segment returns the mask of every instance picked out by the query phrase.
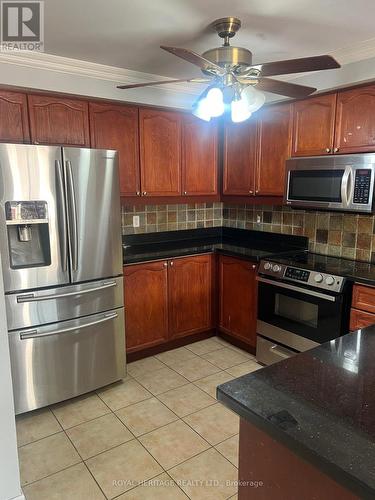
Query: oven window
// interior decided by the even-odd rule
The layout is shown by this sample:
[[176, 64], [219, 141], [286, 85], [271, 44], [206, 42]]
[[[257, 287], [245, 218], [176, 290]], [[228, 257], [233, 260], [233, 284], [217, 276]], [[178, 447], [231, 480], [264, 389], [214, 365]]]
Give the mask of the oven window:
[[344, 170], [316, 170], [294, 171], [290, 171], [288, 194], [288, 199], [293, 200], [319, 201], [326, 202], [341, 202], [341, 184]]
[[318, 326], [318, 305], [291, 297], [280, 293], [275, 293], [275, 314], [282, 317], [310, 327], [317, 328]]

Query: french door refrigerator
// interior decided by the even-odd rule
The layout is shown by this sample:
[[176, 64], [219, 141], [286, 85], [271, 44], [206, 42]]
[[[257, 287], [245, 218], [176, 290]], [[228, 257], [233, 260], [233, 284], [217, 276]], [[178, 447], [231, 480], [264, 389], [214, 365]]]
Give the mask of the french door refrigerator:
[[26, 145], [2, 144], [0, 148], [0, 248], [6, 298], [9, 339], [16, 414], [21, 413], [70, 398], [90, 391], [120, 379], [125, 375], [125, 347], [120, 200], [117, 155], [116, 151]]

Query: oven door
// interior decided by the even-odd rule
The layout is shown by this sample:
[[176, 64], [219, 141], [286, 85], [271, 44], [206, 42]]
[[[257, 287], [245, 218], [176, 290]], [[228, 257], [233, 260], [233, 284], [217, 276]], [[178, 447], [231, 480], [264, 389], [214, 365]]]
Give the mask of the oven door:
[[277, 341], [298, 351], [303, 351], [324, 342], [334, 339], [343, 334], [345, 315], [343, 309], [343, 296], [308, 289], [292, 284], [272, 280], [258, 276], [258, 312], [257, 333]]

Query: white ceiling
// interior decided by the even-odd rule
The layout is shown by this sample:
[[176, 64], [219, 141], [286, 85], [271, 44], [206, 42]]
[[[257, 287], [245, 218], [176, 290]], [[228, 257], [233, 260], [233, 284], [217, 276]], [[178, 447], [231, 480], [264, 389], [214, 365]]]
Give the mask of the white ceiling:
[[45, 49], [47, 53], [139, 71], [172, 77], [186, 77], [200, 73], [195, 67], [160, 49], [159, 44], [165, 44], [189, 48], [199, 53], [220, 44], [219, 37], [207, 27], [216, 18], [232, 15], [241, 18], [242, 27], [233, 44], [249, 48], [254, 53], [254, 62], [261, 62], [334, 52], [338, 49], [349, 47], [374, 37], [375, 2], [371, 0], [359, 0], [352, 2], [338, 0], [142, 0], [45, 0]]

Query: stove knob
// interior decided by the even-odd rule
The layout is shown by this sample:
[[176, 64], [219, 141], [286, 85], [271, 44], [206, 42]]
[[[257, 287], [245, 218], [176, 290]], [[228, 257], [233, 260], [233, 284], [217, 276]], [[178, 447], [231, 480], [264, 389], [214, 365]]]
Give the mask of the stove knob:
[[273, 269], [272, 267], [273, 272], [279, 272], [281, 270], [281, 266], [277, 264], [273, 265]]
[[264, 269], [267, 270], [271, 269], [272, 265], [270, 264], [272, 263], [266, 262], [264, 264]]
[[321, 283], [323, 281], [323, 277], [322, 274], [318, 273], [320, 274], [316, 274], [314, 278], [314, 281], [317, 283]]
[[331, 276], [327, 276], [326, 280], [325, 278], [325, 283], [330, 286], [331, 286], [335, 283], [335, 279]]

